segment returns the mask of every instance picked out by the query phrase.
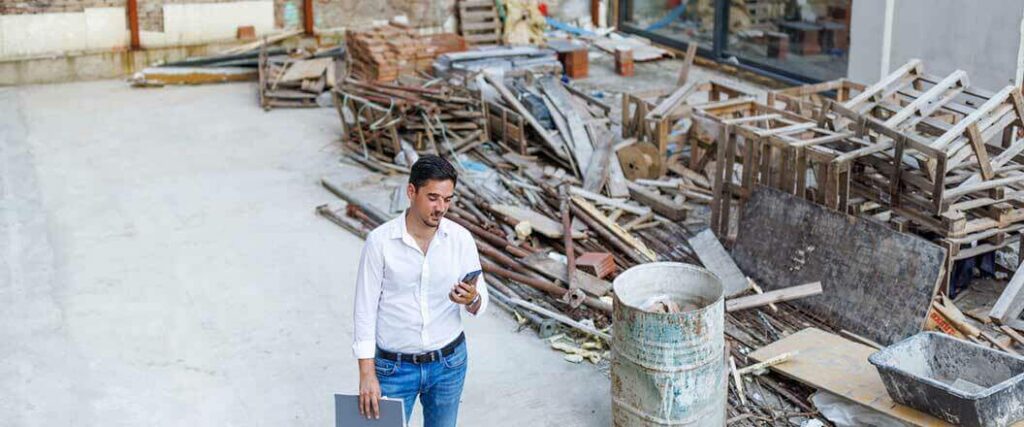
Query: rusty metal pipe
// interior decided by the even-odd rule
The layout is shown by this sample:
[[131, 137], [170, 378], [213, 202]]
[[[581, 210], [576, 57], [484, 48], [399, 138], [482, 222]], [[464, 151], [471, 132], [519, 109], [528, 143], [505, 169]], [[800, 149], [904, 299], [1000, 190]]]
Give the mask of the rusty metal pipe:
[[[504, 278], [525, 284], [550, 294], [560, 299], [568, 290], [546, 280], [538, 279], [514, 272], [486, 260], [480, 260], [484, 271], [490, 274], [494, 274]], [[612, 305], [596, 298], [588, 296], [583, 301], [587, 306], [608, 314], [612, 313]]]
[[490, 245], [485, 242], [478, 240], [477, 243], [477, 248], [480, 253], [492, 259], [496, 262], [506, 267], [514, 270], [523, 274], [529, 274], [532, 272], [528, 268], [499, 250]]
[[303, 8], [304, 28], [305, 35], [310, 36], [315, 36], [315, 20], [313, 0], [304, 0]]
[[530, 255], [530, 252], [511, 244], [504, 239], [474, 224], [470, 223], [464, 219], [452, 216], [445, 217], [462, 226], [481, 239], [494, 246], [502, 247], [512, 255], [518, 257], [524, 257]]
[[138, 0], [128, 0], [126, 5], [130, 32], [130, 46], [132, 50], [137, 50], [141, 48], [140, 37], [140, 32], [138, 10]]

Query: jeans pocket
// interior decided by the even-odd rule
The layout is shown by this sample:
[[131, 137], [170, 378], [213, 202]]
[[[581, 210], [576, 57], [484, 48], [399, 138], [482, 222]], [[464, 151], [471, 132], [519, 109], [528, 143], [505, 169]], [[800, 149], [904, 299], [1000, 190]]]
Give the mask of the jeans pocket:
[[464, 344], [456, 349], [453, 353], [447, 356], [442, 358], [442, 362], [444, 366], [448, 368], [453, 369], [459, 368], [466, 364], [467, 360], [467, 354]]
[[397, 368], [397, 364], [393, 361], [376, 357], [374, 361], [375, 365], [375, 370], [378, 377], [383, 376], [391, 376], [396, 372]]

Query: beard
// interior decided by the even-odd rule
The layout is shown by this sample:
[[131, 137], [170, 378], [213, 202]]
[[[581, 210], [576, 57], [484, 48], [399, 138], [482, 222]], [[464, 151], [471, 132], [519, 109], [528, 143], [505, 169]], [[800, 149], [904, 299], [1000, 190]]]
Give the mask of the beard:
[[444, 214], [443, 212], [436, 215], [436, 216], [432, 213], [425, 216], [420, 219], [426, 226], [433, 228], [437, 228]]

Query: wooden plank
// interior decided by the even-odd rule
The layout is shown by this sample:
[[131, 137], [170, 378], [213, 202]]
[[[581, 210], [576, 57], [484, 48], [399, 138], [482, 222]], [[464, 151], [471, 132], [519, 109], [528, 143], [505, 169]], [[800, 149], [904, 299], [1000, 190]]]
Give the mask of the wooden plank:
[[1007, 86], [998, 93], [975, 110], [975, 112], [959, 121], [957, 124], [941, 136], [930, 143], [931, 146], [938, 149], [944, 149], [955, 140], [961, 137], [970, 125], [978, 122], [985, 117], [994, 109], [1003, 103], [1013, 90], [1016, 90], [1011, 86]]
[[332, 58], [319, 58], [293, 62], [283, 76], [280, 81], [287, 82], [318, 78], [323, 75], [334, 59]]
[[781, 289], [749, 296], [730, 299], [726, 301], [726, 312], [738, 311], [801, 298], [821, 294], [822, 290], [820, 281]]
[[886, 225], [844, 214], [774, 189], [758, 186], [742, 208], [739, 231], [732, 255], [739, 269], [749, 275], [766, 291], [821, 280], [824, 292], [819, 296], [797, 300], [791, 303], [813, 314], [824, 323], [838, 329], [844, 329], [884, 345], [888, 345], [919, 332], [925, 321], [934, 294], [943, 275], [946, 255], [945, 249], [919, 237], [894, 231]]
[[967, 73], [961, 70], [956, 70], [940, 82], [889, 118], [884, 124], [889, 127], [898, 127], [903, 121], [916, 115], [920, 112], [937, 98], [954, 86], [963, 87], [967, 86]]
[[502, 97], [518, 114], [524, 118], [548, 146], [557, 153], [566, 153], [565, 147], [561, 143], [554, 140], [548, 130], [536, 120], [533, 116], [504, 85], [500, 77], [494, 77], [487, 73], [483, 74], [488, 83], [497, 90]]
[[920, 73], [921, 61], [917, 59], [913, 59], [873, 85], [867, 88], [851, 100], [845, 102], [842, 105], [849, 109], [858, 110], [861, 105], [871, 99], [882, 94], [884, 90], [892, 84], [906, 77], [907, 75]]
[[689, 73], [695, 59], [697, 48], [697, 43], [691, 41], [688, 45], [683, 64], [680, 71], [676, 84], [678, 86], [683, 86], [687, 82]]
[[1000, 330], [1008, 336], [1012, 338], [1011, 339], [1019, 344], [1024, 345], [1024, 337], [1015, 330], [1009, 326], [1004, 325], [1000, 326]]
[[1024, 311], [1024, 263], [1017, 269], [1000, 296], [989, 313], [989, 317], [1001, 323], [1006, 324], [1009, 320], [1018, 318], [1022, 311]]
[[[539, 273], [552, 279], [558, 280], [564, 283], [568, 283], [567, 268], [566, 264], [560, 262], [550, 258], [546, 252], [539, 252], [528, 256], [522, 259], [523, 263]], [[611, 283], [583, 271], [576, 269], [573, 275], [573, 284], [576, 285], [585, 292], [594, 296], [598, 297], [606, 295], [612, 288]]]
[[693, 93], [698, 89], [699, 85], [694, 83], [690, 83], [679, 87], [675, 90], [646, 115], [646, 120], [659, 120], [673, 114], [677, 108], [685, 102], [689, 97]]
[[493, 20], [495, 21], [481, 22], [475, 22], [471, 23], [467, 22], [463, 22], [461, 25], [461, 29], [464, 31], [476, 31], [483, 30], [498, 31], [500, 27], [500, 22]]
[[611, 198], [573, 186], [569, 188], [572, 195], [579, 196], [603, 205], [610, 206], [638, 216], [647, 215], [653, 211], [650, 207], [627, 204], [627, 200]]
[[460, 9], [459, 18], [464, 22], [478, 22], [489, 19], [497, 19], [496, 11], [492, 10], [467, 11], [464, 9]]
[[985, 145], [986, 145], [975, 123], [967, 127], [967, 135], [970, 143], [975, 154], [976, 159], [981, 169], [981, 176], [986, 180], [990, 180], [994, 178], [994, 174], [991, 163]]
[[581, 173], [585, 173], [585, 169], [590, 163], [594, 148], [584, 126], [583, 118], [571, 104], [571, 96], [564, 87], [552, 78], [543, 78], [539, 80], [539, 88], [551, 101], [558, 112], [562, 114], [569, 128], [569, 135], [562, 135], [570, 140], [569, 146], [575, 159], [581, 170]]
[[606, 183], [609, 176], [611, 160], [612, 160], [612, 138], [609, 131], [606, 130], [603, 125], [587, 125], [594, 150], [591, 154], [589, 164], [586, 165], [583, 176], [583, 188], [588, 191], [595, 192], [600, 192]]
[[704, 267], [716, 275], [722, 282], [724, 294], [726, 298], [742, 293], [749, 288], [749, 283], [743, 273], [738, 267], [714, 234], [711, 229], [706, 229], [689, 240], [689, 244], [694, 250]]
[[687, 212], [692, 208], [683, 202], [677, 203], [670, 199], [635, 182], [628, 182], [627, 185], [630, 193], [633, 199], [650, 207], [655, 212], [673, 221], [681, 221], [686, 219]]
[[625, 176], [617, 156], [613, 153], [609, 168], [609, 175], [607, 183], [607, 190], [610, 197], [628, 197], [630, 194], [628, 186], [628, 182]]
[[644, 243], [611, 220], [593, 205], [582, 198], [577, 196], [572, 196], [573, 202], [583, 211], [596, 220], [599, 224], [604, 226], [607, 230], [620, 239], [626, 244], [632, 247], [643, 256], [647, 258], [649, 262], [657, 261], [657, 254], [648, 248]]
[[915, 426], [952, 426], [930, 415], [896, 403], [889, 396], [875, 367], [868, 362], [868, 357], [878, 350], [814, 328], [807, 328], [748, 354], [752, 359], [761, 362], [789, 353], [791, 357], [787, 362], [772, 366], [771, 370], [815, 388], [827, 391]]
[[[490, 205], [490, 209], [504, 216], [519, 222], [526, 221], [531, 224], [533, 231], [550, 238], [559, 238], [563, 237], [562, 227], [560, 223], [530, 209], [524, 207], [501, 204]], [[584, 234], [578, 231], [574, 231], [574, 238], [583, 238]]]

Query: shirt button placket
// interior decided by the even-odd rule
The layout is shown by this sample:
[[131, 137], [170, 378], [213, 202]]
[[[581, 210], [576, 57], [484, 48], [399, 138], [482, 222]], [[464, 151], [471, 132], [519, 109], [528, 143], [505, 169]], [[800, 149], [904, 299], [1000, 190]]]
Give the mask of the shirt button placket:
[[430, 282], [430, 269], [426, 256], [424, 256], [421, 271], [421, 277], [419, 285], [420, 289], [420, 302], [419, 300], [422, 321], [421, 334], [421, 340], [424, 348], [429, 345], [430, 337], [427, 327], [429, 316], [429, 310], [427, 302], [428, 285]]

